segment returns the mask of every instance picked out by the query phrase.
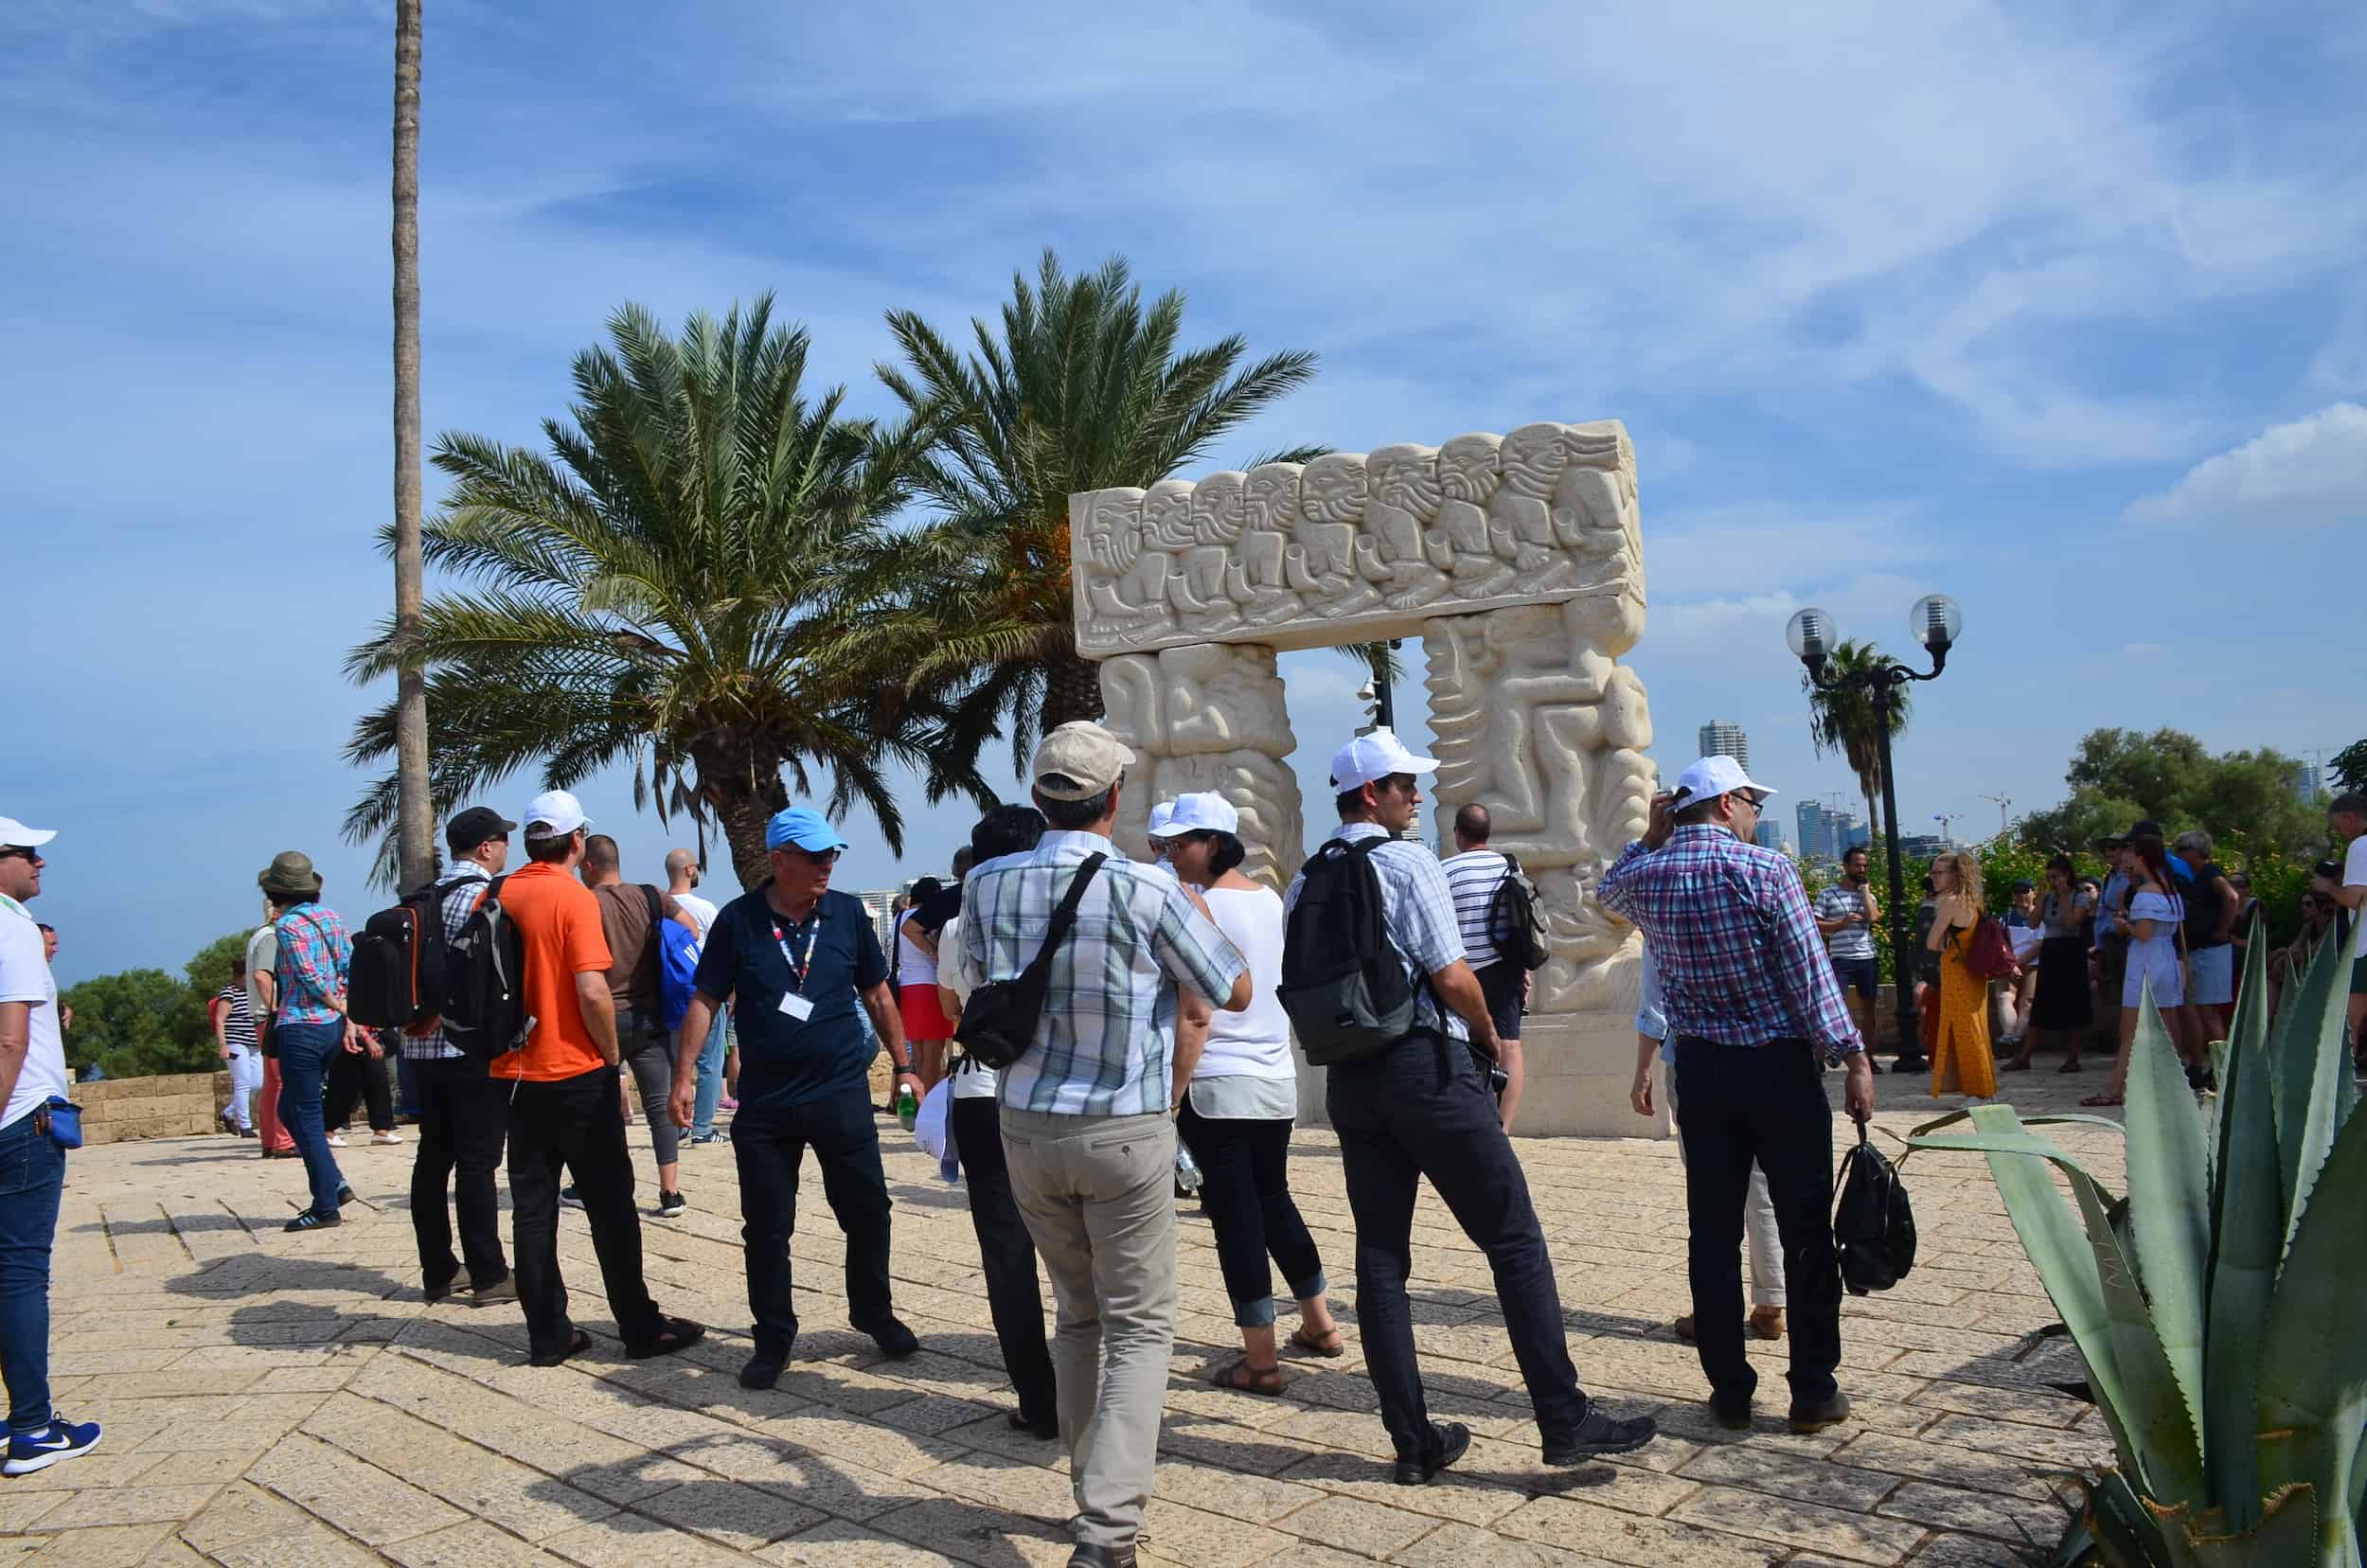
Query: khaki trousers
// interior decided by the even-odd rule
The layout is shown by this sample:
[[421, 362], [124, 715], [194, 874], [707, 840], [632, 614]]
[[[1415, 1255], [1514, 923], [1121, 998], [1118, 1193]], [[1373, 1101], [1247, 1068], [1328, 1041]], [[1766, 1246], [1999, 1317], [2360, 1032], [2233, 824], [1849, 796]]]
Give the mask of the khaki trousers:
[[1044, 1265], [1056, 1296], [1056, 1327], [1052, 1345], [1060, 1435], [1070, 1460], [1077, 1512], [1074, 1527], [1078, 1545], [1127, 1546], [1134, 1542], [1152, 1487], [1177, 1313], [1173, 1122], [1166, 1115], [1089, 1116], [1029, 1113], [1006, 1106], [1000, 1116], [1012, 1195]]

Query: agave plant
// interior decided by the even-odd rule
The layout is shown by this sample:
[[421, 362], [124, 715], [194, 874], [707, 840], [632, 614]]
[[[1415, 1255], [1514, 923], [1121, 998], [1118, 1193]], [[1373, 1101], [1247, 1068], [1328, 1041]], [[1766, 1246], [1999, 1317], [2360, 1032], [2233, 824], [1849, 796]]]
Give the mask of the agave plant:
[[[2009, 1105], [1979, 1106], [1915, 1130], [1912, 1147], [1984, 1151], [2020, 1239], [2087, 1367], [2091, 1391], [2111, 1428], [2120, 1464], [2093, 1489], [2083, 1523], [2102, 1559], [2132, 1568], [2359, 1568], [2367, 1396], [2367, 1340], [2358, 1319], [2367, 1290], [2367, 1131], [2342, 1035], [2348, 959], [2326, 947], [2273, 1023], [2267, 1015], [2264, 942], [2253, 941], [2231, 1038], [2218, 1047], [2219, 1094], [2207, 1112], [2196, 1101], [2149, 992], [2134, 1040], [2125, 1114], [2129, 1192], [2124, 1205], [2055, 1142], [2027, 1129], [2049, 1121], [2114, 1122], [2086, 1115], [2020, 1118]], [[1965, 1119], [1971, 1133], [1934, 1132]], [[2068, 1179], [2068, 1203], [2047, 1163]]]

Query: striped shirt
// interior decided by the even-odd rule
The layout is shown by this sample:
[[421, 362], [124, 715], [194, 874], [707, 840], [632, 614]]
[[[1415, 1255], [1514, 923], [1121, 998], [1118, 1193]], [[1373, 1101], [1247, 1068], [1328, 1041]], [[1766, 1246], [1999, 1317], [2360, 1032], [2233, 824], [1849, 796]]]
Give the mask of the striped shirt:
[[1502, 853], [1482, 847], [1462, 852], [1440, 863], [1452, 900], [1468, 963], [1476, 971], [1497, 963], [1500, 956], [1493, 938], [1491, 915], [1495, 895], [1510, 872], [1510, 861]]
[[257, 1048], [253, 1013], [244, 985], [229, 984], [216, 993], [216, 999], [226, 1004], [228, 1015], [224, 1035], [230, 1049], [240, 1052], [251, 1052]]
[[[489, 872], [474, 862], [463, 861], [454, 866], [440, 905], [446, 943], [454, 939], [483, 899], [491, 880]], [[447, 1060], [460, 1057], [463, 1053], [445, 1039], [440, 1024], [435, 1032], [416, 1039], [397, 1031], [401, 1058], [412, 1060]]]
[[[1434, 989], [1425, 978], [1468, 956], [1446, 877], [1435, 856], [1417, 844], [1394, 839], [1370, 853], [1381, 895], [1383, 930], [1405, 963], [1416, 998], [1416, 1027], [1440, 1027], [1441, 1013]], [[1369, 837], [1391, 837], [1378, 823], [1342, 824], [1331, 838], [1350, 845]], [[1447, 1011], [1442, 1026], [1448, 1039], [1468, 1040], [1468, 1028], [1460, 1017]], [[1302, 869], [1286, 893], [1286, 933], [1288, 911], [1294, 908], [1306, 878]]]
[[1171, 1067], [1179, 984], [1218, 1004], [1228, 1000], [1246, 961], [1163, 868], [1129, 861], [1107, 838], [1087, 831], [1052, 831], [1030, 852], [998, 859], [974, 869], [966, 882], [959, 934], [970, 973], [994, 983], [1015, 979], [1042, 946], [1054, 913], [1083, 861], [1095, 852], [1109, 856], [1082, 896], [1072, 934], [1051, 963], [1044, 1013], [1026, 1052], [1001, 1075], [1003, 1102], [1027, 1112], [1103, 1116], [1166, 1114], [1172, 1104]]

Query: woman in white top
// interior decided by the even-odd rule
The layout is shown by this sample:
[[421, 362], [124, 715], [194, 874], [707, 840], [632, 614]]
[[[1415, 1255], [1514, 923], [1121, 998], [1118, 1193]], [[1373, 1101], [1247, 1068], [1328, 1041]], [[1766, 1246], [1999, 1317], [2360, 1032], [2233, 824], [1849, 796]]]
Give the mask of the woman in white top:
[[1179, 878], [1202, 889], [1213, 921], [1249, 962], [1255, 1000], [1244, 1012], [1216, 1014], [1180, 1111], [1178, 1131], [1203, 1173], [1202, 1206], [1212, 1224], [1221, 1273], [1243, 1337], [1244, 1354], [1212, 1375], [1219, 1386], [1270, 1397], [1284, 1387], [1278, 1363], [1270, 1254], [1298, 1303], [1300, 1323], [1290, 1343], [1324, 1358], [1344, 1354], [1344, 1341], [1326, 1301], [1326, 1282], [1318, 1250], [1288, 1188], [1288, 1153], [1298, 1096], [1288, 1019], [1277, 998], [1284, 932], [1283, 901], [1272, 889], [1242, 875], [1237, 811], [1212, 793], [1183, 795], [1157, 833]]

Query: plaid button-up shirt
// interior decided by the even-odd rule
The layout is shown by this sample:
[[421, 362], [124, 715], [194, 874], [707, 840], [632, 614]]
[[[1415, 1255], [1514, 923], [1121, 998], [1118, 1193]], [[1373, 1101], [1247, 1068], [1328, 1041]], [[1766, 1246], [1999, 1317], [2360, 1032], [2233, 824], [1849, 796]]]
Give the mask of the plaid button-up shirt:
[[1083, 861], [1096, 851], [1109, 856], [1081, 899], [1073, 933], [1051, 963], [1044, 1013], [1026, 1054], [1001, 1075], [1001, 1097], [1007, 1106], [1031, 1112], [1102, 1116], [1165, 1114], [1171, 1106], [1171, 1065], [1179, 984], [1217, 1003], [1228, 999], [1247, 962], [1228, 939], [1194, 907], [1173, 876], [1161, 867], [1130, 862], [1107, 839], [1090, 832], [1052, 831], [1031, 852], [994, 860], [973, 869], [966, 882], [959, 935], [970, 972], [995, 982], [1015, 979], [1042, 945], [1054, 913]]
[[[439, 903], [446, 942], [455, 938], [485, 895], [490, 882], [490, 874], [473, 861], [458, 862], [447, 882], [449, 888]], [[398, 1032], [401, 1058], [414, 1060], [458, 1059], [463, 1053], [447, 1041], [440, 1025], [434, 1033], [415, 1039]]]
[[1675, 1035], [1754, 1047], [1775, 1040], [1806, 1040], [1832, 1057], [1856, 1053], [1865, 1048], [1839, 987], [1798, 872], [1785, 855], [1743, 842], [1724, 828], [1700, 823], [1678, 828], [1658, 852], [1633, 842], [1605, 874], [1598, 889], [1602, 902], [1641, 928], [1658, 968], [1668, 1028]]
[[[1441, 1014], [1434, 989], [1426, 977], [1468, 955], [1446, 870], [1432, 850], [1409, 841], [1394, 840], [1372, 851], [1372, 864], [1381, 895], [1383, 930], [1404, 962], [1415, 991], [1417, 1027], [1436, 1027]], [[1389, 838], [1387, 830], [1377, 823], [1361, 822], [1341, 825], [1331, 838], [1349, 844], [1375, 837]], [[1468, 1030], [1461, 1018], [1450, 1011], [1444, 1014], [1444, 1032], [1449, 1039], [1468, 1040]], [[1285, 898], [1286, 915], [1294, 908], [1305, 882], [1304, 871], [1291, 882]]]
[[275, 971], [279, 991], [275, 1021], [279, 1025], [318, 1025], [337, 1022], [344, 1016], [331, 998], [342, 998], [347, 988], [351, 943], [346, 925], [332, 910], [313, 900], [282, 912], [274, 924], [276, 952]]

